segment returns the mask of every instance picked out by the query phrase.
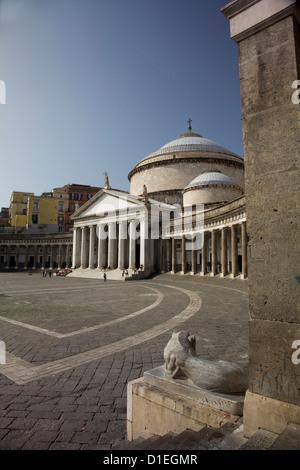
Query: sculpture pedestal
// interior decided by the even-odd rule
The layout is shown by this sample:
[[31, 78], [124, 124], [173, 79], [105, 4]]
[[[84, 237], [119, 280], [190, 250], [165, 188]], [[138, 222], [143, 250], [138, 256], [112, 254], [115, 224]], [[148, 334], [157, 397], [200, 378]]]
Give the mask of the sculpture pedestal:
[[231, 395], [215, 393], [195, 387], [189, 380], [177, 379], [170, 379], [165, 376], [165, 365], [144, 373], [143, 377], [128, 383], [127, 395], [127, 439], [131, 441], [139, 437], [147, 438], [153, 435], [163, 435], [169, 432], [178, 434], [186, 429], [191, 429], [197, 431], [207, 425], [218, 428], [226, 422], [238, 422], [243, 412], [244, 394]]

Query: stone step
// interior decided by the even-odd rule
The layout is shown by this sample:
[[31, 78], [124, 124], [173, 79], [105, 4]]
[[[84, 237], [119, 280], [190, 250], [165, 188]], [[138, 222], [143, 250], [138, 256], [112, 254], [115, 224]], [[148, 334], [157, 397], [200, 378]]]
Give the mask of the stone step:
[[248, 439], [246, 443], [243, 444], [240, 448], [240, 450], [268, 450], [275, 440], [277, 436], [278, 435], [266, 430], [260, 429], [253, 435], [253, 436]]
[[290, 450], [300, 450], [300, 425], [290, 422], [283, 432], [279, 435], [266, 430], [260, 429], [250, 438], [244, 437], [242, 424], [227, 422], [217, 430], [207, 425], [198, 431], [188, 429], [178, 434], [168, 433], [163, 436], [152, 436], [145, 439], [139, 438], [131, 442], [127, 441], [116, 447], [119, 450], [174, 450], [178, 451], [189, 450]]
[[300, 425], [295, 423], [289, 423], [287, 426], [279, 436], [277, 436], [275, 440], [269, 449], [272, 450], [300, 450]]

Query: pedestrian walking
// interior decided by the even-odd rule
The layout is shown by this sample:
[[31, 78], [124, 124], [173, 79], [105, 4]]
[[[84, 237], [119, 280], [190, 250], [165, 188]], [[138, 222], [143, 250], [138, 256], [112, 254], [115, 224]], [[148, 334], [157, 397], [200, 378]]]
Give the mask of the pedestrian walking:
[[105, 272], [103, 276], [104, 282], [106, 282], [106, 274]]

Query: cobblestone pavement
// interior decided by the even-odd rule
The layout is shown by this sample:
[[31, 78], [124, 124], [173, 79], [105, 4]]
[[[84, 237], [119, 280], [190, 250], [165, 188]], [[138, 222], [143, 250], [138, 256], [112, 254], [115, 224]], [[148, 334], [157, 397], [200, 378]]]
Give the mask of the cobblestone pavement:
[[31, 276], [21, 273], [0, 273], [0, 340], [5, 347], [6, 363], [0, 365], [0, 449], [23, 450], [108, 450], [126, 438], [126, 395], [128, 382], [142, 376], [144, 372], [163, 364], [163, 351], [173, 332], [185, 329], [196, 336], [197, 354], [203, 358], [229, 360], [239, 363], [247, 362], [248, 342], [248, 301], [246, 280], [165, 274], [150, 280], [130, 282], [75, 278], [44, 277], [36, 272]]

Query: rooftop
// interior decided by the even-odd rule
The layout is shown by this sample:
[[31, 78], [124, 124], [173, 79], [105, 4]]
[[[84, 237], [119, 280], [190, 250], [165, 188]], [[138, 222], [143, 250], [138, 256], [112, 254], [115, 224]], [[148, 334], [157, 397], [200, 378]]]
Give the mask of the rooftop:
[[239, 188], [241, 187], [236, 183], [229, 177], [225, 175], [218, 170], [212, 168], [205, 171], [190, 182], [185, 188], [185, 190], [189, 189], [196, 188], [203, 186], [214, 185], [220, 185], [233, 186]]
[[147, 156], [141, 161], [157, 156], [170, 153], [193, 151], [213, 152], [231, 155], [241, 158], [236, 154], [222, 146], [211, 140], [203, 137], [199, 134], [194, 132], [190, 129], [173, 140], [164, 145], [159, 149]]

